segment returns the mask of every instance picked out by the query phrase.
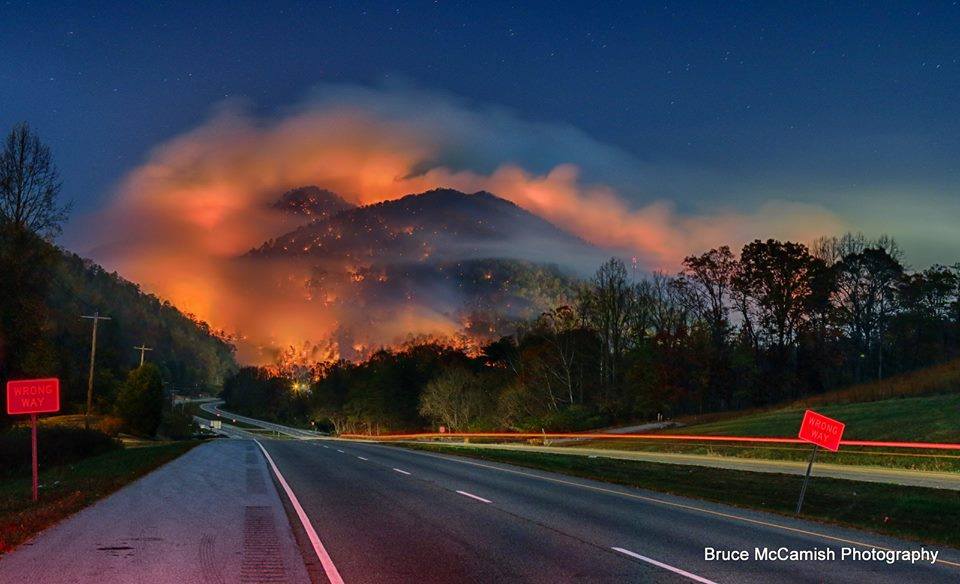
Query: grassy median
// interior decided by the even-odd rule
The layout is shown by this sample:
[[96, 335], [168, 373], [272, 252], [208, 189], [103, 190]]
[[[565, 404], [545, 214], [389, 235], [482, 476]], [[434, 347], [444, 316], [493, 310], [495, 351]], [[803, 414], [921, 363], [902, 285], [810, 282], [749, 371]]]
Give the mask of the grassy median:
[[[403, 446], [413, 448], [500, 462], [723, 503], [792, 516], [802, 482], [801, 476], [743, 471], [557, 454], [483, 449], [464, 446], [455, 447], [432, 444]], [[960, 547], [960, 534], [956, 521], [960, 514], [960, 491], [913, 487], [813, 477], [804, 502], [803, 518], [838, 524], [921, 541]]]
[[166, 463], [178, 457], [197, 445], [199, 441], [186, 441], [118, 450], [69, 464], [50, 468], [39, 473], [40, 499], [36, 504], [30, 500], [31, 481], [29, 477], [0, 480], [0, 554], [10, 550], [28, 538]]

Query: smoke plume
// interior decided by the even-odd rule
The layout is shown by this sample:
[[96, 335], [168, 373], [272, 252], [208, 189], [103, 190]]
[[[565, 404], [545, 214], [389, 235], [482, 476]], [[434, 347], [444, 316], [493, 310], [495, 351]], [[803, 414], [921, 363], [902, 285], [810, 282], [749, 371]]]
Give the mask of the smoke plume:
[[[370, 204], [438, 187], [449, 187], [467, 192], [486, 190], [511, 201], [595, 245], [617, 254], [636, 257], [645, 267], [675, 270], [682, 256], [722, 244], [739, 244], [754, 238], [777, 237], [803, 241], [843, 228], [838, 219], [820, 206], [773, 199], [748, 212], [711, 205], [711, 213], [693, 214], [678, 211], [670, 200], [643, 200], [644, 177], [655, 171], [623, 151], [600, 143], [570, 126], [526, 121], [506, 110], [478, 107], [452, 97], [408, 88], [369, 89], [350, 86], [324, 86], [303, 105], [276, 117], [256, 117], [237, 104], [224, 104], [202, 125], [161, 145], [120, 183], [109, 207], [74, 224], [68, 236], [85, 254], [218, 328], [243, 335], [241, 358], [262, 361], [279, 348], [309, 346], [313, 355], [342, 354], [347, 333], [373, 326], [360, 344], [390, 343], [409, 333], [453, 333], [461, 325], [428, 301], [383, 309], [383, 316], [366, 307], [355, 315], [341, 305], [335, 312], [304, 293], [301, 270], [281, 262], [267, 265], [236, 262], [236, 257], [296, 226], [292, 219], [270, 206], [285, 190], [311, 184], [330, 189], [358, 204]], [[341, 335], [340, 348], [323, 345]]]

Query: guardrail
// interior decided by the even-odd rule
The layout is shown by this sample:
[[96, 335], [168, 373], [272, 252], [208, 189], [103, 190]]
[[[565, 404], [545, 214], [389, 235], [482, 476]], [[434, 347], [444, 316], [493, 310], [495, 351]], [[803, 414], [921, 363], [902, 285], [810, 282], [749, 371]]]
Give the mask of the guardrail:
[[253, 418], [247, 417], [220, 409], [219, 405], [225, 402], [219, 400], [202, 404], [199, 408], [207, 413], [219, 416], [227, 420], [239, 421], [256, 427], [275, 431], [290, 436], [298, 438], [317, 438], [325, 435], [315, 431], [299, 429]]

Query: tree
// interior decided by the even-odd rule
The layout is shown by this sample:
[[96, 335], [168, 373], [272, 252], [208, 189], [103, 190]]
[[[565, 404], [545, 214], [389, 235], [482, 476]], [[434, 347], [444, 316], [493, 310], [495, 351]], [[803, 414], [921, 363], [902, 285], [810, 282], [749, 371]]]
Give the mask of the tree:
[[351, 375], [355, 366], [343, 360], [338, 360], [323, 367], [319, 371], [319, 380], [314, 386], [310, 398], [310, 416], [313, 421], [322, 423], [327, 422], [335, 434], [341, 434], [352, 430], [348, 424], [349, 420], [344, 409], [349, 391]]
[[582, 401], [582, 378], [578, 374], [582, 367], [579, 362], [583, 352], [580, 345], [575, 312], [570, 306], [565, 305], [542, 313], [535, 323], [535, 329], [551, 349], [543, 367], [544, 372], [563, 387], [565, 394], [565, 401], [569, 404], [575, 403], [579, 397]]
[[824, 261], [811, 255], [805, 245], [793, 242], [784, 242], [771, 239], [765, 241], [756, 240], [744, 247], [741, 253], [739, 269], [732, 281], [736, 302], [742, 312], [745, 330], [754, 349], [754, 358], [759, 360], [764, 349], [772, 358], [767, 364], [768, 381], [757, 384], [756, 403], [764, 403], [783, 396], [766, 393], [769, 386], [782, 392], [793, 385], [791, 360], [798, 330], [811, 318], [814, 301], [822, 287], [819, 283], [825, 276], [827, 269]]
[[603, 398], [610, 398], [609, 394], [617, 385], [622, 374], [620, 367], [627, 343], [631, 336], [630, 326], [635, 298], [635, 289], [628, 281], [626, 268], [623, 262], [616, 258], [612, 258], [600, 266], [594, 277], [592, 289], [587, 290], [581, 295], [579, 309], [582, 319], [597, 332], [601, 343], [600, 364], [600, 372], [601, 386], [606, 394]]
[[420, 413], [426, 417], [431, 418], [446, 425], [451, 431], [459, 431], [467, 429], [488, 413], [492, 401], [481, 376], [461, 367], [452, 367], [427, 384], [420, 397]]
[[729, 328], [728, 316], [729, 298], [732, 281], [738, 266], [736, 259], [728, 246], [724, 246], [711, 250], [698, 256], [687, 256], [683, 262], [685, 275], [694, 285], [693, 289], [699, 302], [701, 315], [708, 323], [717, 348], [723, 345]]
[[[835, 274], [835, 303], [840, 322], [847, 330], [854, 343], [859, 355], [868, 355], [876, 336], [878, 377], [882, 377], [882, 335], [894, 305], [898, 288], [904, 277], [904, 269], [897, 259], [881, 247], [869, 247], [857, 253], [848, 254], [834, 266]], [[861, 358], [855, 358], [859, 378], [862, 374], [859, 365]]]
[[807, 305], [814, 292], [814, 279], [824, 267], [824, 262], [812, 256], [803, 244], [792, 242], [782, 242], [770, 239], [765, 242], [756, 240], [743, 248], [740, 262], [741, 268], [734, 279], [734, 287], [753, 299], [759, 310], [759, 321], [767, 336], [767, 340], [776, 347], [783, 348], [791, 341], [799, 325], [807, 316]]
[[705, 321], [709, 330], [711, 343], [708, 349], [708, 389], [719, 397], [721, 408], [732, 400], [732, 381], [729, 374], [729, 364], [728, 337], [730, 330], [729, 313], [733, 280], [739, 269], [739, 264], [728, 246], [722, 246], [697, 256], [687, 256], [683, 262], [685, 279], [690, 283], [688, 287], [694, 300], [695, 309], [701, 319]]
[[151, 437], [155, 435], [162, 419], [164, 401], [161, 377], [159, 369], [154, 364], [146, 364], [130, 372], [118, 395], [116, 405], [116, 413], [123, 420], [128, 431], [136, 436]]
[[67, 213], [66, 207], [57, 207], [56, 196], [60, 188], [58, 176], [49, 151], [25, 124], [18, 124], [8, 135], [0, 151], [0, 378], [15, 375], [46, 375], [55, 367], [55, 349], [49, 341], [50, 323], [47, 295], [58, 253], [40, 236], [56, 234]]
[[20, 230], [32, 232], [42, 236], [53, 236], [58, 234], [69, 212], [69, 205], [60, 206], [56, 200], [61, 187], [59, 174], [48, 147], [31, 130], [28, 124], [22, 123], [15, 126], [7, 136], [0, 154], [0, 219]]

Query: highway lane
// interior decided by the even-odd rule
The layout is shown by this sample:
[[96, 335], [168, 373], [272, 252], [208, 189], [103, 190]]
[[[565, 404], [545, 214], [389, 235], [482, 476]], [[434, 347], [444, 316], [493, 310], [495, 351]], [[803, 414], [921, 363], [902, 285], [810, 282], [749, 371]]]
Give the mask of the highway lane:
[[704, 547], [753, 550], [756, 546], [783, 547], [795, 550], [857, 548], [919, 549], [919, 545], [823, 525], [517, 467], [360, 442], [321, 440], [313, 441], [261, 441], [302, 506], [344, 582], [742, 582], [948, 582], [960, 579], [960, 553], [940, 548], [942, 559], [957, 565], [839, 561], [830, 562], [709, 562], [704, 559]]
[[[720, 456], [641, 451], [618, 450], [573, 446], [556, 447], [525, 444], [507, 444], [473, 443], [470, 447], [510, 450], [522, 450], [536, 452], [553, 452], [563, 454], [685, 465], [702, 466], [744, 471], [802, 475], [806, 472], [806, 462]], [[833, 464], [820, 462], [814, 468], [814, 475], [840, 479], [932, 488], [960, 490], [960, 473], [923, 471], [908, 469], [876, 466]], [[201, 409], [211, 413], [277, 432], [298, 439], [314, 439], [325, 437], [321, 433], [289, 427], [239, 415], [219, 409], [222, 399], [200, 405]], [[457, 443], [441, 443], [452, 449], [457, 448]]]
[[[583, 456], [718, 468], [756, 472], [804, 475], [807, 467], [807, 461], [773, 460], [712, 455], [703, 455], [663, 452], [618, 450], [584, 447], [560, 447], [523, 444], [498, 444], [470, 443], [468, 447], [507, 450], [517, 450], [533, 452], [548, 452], [576, 456]], [[875, 466], [835, 464], [819, 462], [813, 468], [813, 476], [819, 476], [849, 480], [955, 490], [960, 490], [960, 472], [938, 472]], [[454, 443], [440, 443], [454, 451], [463, 444]]]

